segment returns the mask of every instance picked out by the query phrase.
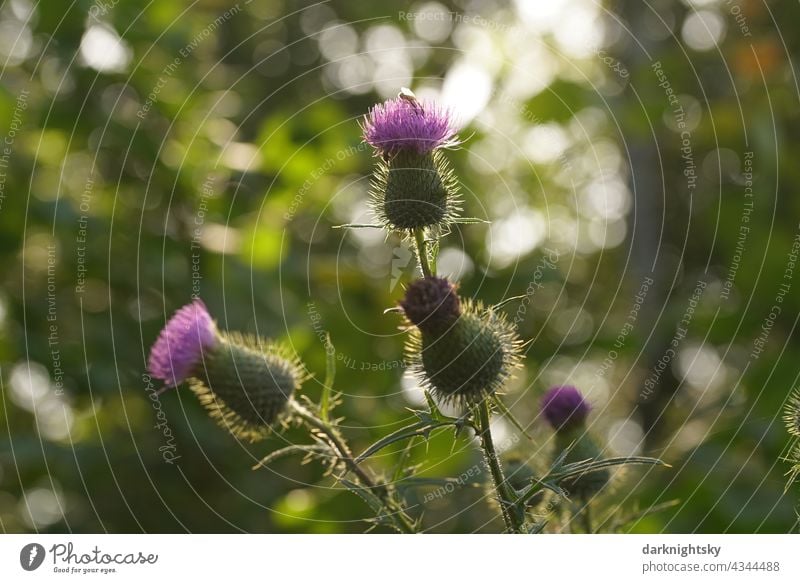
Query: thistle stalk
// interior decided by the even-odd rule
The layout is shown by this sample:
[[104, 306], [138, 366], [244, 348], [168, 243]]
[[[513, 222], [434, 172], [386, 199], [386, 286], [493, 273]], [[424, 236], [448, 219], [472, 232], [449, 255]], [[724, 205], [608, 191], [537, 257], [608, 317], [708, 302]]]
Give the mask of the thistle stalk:
[[433, 276], [428, 260], [428, 256], [427, 245], [423, 229], [419, 228], [414, 230], [414, 234], [417, 250], [418, 259], [420, 267], [424, 276], [429, 277]]
[[338, 459], [344, 464], [348, 471], [352, 472], [365, 488], [369, 489], [381, 500], [388, 512], [399, 519], [399, 523], [407, 534], [416, 532], [415, 525], [402, 507], [394, 500], [386, 486], [378, 483], [356, 462], [349, 446], [334, 426], [324, 421], [293, 399], [289, 405], [293, 412], [308, 425], [310, 429], [315, 430], [322, 434], [335, 452]]
[[505, 479], [495, 448], [491, 432], [489, 408], [485, 399], [477, 405], [477, 418], [482, 449], [492, 477], [493, 483], [507, 531], [511, 533], [523, 533], [523, 523], [518, 514], [512, 507], [515, 501], [509, 485]]
[[[504, 477], [499, 459], [495, 449], [490, 426], [490, 410], [485, 396], [479, 399], [465, 399], [471, 402], [483, 453], [491, 473], [493, 486], [501, 508], [503, 518], [507, 531], [513, 533], [524, 533], [524, 514], [520, 513], [515, 505], [516, 496]], [[408, 317], [422, 329], [428, 330], [440, 320], [446, 320], [446, 327], [452, 330], [453, 324], [447, 316], [452, 316], [452, 312], [457, 312], [456, 317], [463, 321], [467, 316], [463, 315], [457, 299], [453, 291], [454, 303], [446, 293], [440, 301], [435, 302], [436, 308], [433, 314], [427, 314], [428, 307], [424, 301], [419, 314], [408, 296], [402, 306]], [[425, 278], [435, 278], [435, 268], [431, 270], [423, 229], [416, 229], [414, 233], [421, 268]], [[438, 372], [441, 381], [454, 375], [452, 369], [453, 361], [448, 361], [448, 366]], [[425, 286], [428, 293], [432, 293], [437, 283], [431, 283]], [[470, 346], [476, 345], [475, 337], [471, 336]], [[494, 395], [496, 386], [486, 392]], [[460, 380], [456, 384], [460, 385], [460, 390], [465, 389]], [[499, 349], [493, 349], [492, 354], [497, 354]], [[434, 392], [440, 393], [434, 386]], [[509, 369], [514, 363], [509, 363]], [[480, 387], [482, 391], [487, 387]], [[447, 392], [444, 398], [448, 398]]]

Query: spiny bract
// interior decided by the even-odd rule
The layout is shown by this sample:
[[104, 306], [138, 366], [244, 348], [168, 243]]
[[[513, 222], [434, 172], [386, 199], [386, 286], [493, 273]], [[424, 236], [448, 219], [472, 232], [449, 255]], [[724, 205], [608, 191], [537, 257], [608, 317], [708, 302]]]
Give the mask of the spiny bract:
[[521, 343], [513, 326], [509, 324], [503, 315], [472, 301], [461, 299], [461, 315], [446, 330], [435, 333], [413, 328], [406, 349], [410, 367], [421, 383], [443, 402], [455, 402], [462, 405], [472, 405], [495, 393], [505, 382], [519, 363]]
[[783, 418], [789, 433], [794, 436], [800, 437], [800, 389], [795, 389], [791, 394], [785, 407]]
[[191, 387], [212, 418], [238, 438], [254, 441], [264, 438], [281, 419], [285, 412], [289, 401], [307, 376], [299, 360], [282, 347], [251, 336], [245, 336], [235, 333], [223, 333], [221, 343], [204, 359], [204, 366], [190, 382]]
[[415, 229], [437, 227], [443, 230], [451, 223], [461, 209], [457, 181], [443, 154], [437, 151], [420, 154], [412, 150], [401, 150], [387, 160], [380, 159], [377, 163], [370, 190], [370, 206], [378, 221], [389, 229], [410, 231]]

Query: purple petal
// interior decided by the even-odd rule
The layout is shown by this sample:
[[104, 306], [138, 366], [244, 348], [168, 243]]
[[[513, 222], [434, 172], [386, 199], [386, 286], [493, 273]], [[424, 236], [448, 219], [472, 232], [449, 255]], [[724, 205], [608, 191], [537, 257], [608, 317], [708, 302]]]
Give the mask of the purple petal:
[[184, 306], [177, 311], [162, 330], [158, 338], [152, 347], [148, 361], [148, 369], [151, 376], [161, 380], [168, 386], [176, 386], [190, 376], [194, 368], [202, 359], [203, 351], [212, 348], [217, 343], [216, 327], [201, 299], [196, 299], [190, 304]]
[[364, 140], [382, 153], [391, 154], [403, 149], [413, 150], [420, 154], [424, 154], [441, 147], [453, 146], [457, 144], [455, 123], [450, 111], [431, 103], [414, 101], [398, 98], [375, 105], [365, 118], [363, 125]]
[[573, 386], [555, 386], [548, 390], [541, 399], [541, 410], [547, 420], [555, 430], [582, 425], [585, 421], [591, 408], [589, 404], [577, 388]]

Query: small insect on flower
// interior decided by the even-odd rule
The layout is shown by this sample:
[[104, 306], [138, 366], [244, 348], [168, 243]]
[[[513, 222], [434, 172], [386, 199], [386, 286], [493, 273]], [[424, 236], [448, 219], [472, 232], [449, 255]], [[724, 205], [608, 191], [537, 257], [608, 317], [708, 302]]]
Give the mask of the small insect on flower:
[[180, 308], [166, 324], [151, 349], [148, 361], [148, 370], [151, 376], [164, 382], [167, 387], [175, 387], [191, 376], [197, 369], [206, 353], [215, 347], [219, 340], [217, 329], [202, 300], [196, 299], [191, 303]]
[[401, 87], [398, 97], [409, 102], [414, 106], [416, 110], [420, 112], [422, 111], [421, 106], [418, 101], [416, 96], [410, 89], [405, 87]]
[[403, 88], [397, 98], [373, 106], [361, 124], [365, 141], [371, 145], [380, 154], [394, 155], [400, 151], [413, 151], [420, 155], [429, 153], [436, 149], [454, 147], [459, 144], [455, 120], [451, 111], [430, 102], [420, 102], [408, 88]]
[[416, 281], [410, 285], [400, 306], [412, 327], [406, 349], [410, 368], [424, 386], [443, 402], [454, 402], [461, 405], [475, 404], [499, 390], [519, 364], [521, 344], [514, 327], [500, 314], [477, 303], [459, 298], [453, 285], [444, 278], [428, 277]]
[[792, 392], [784, 409], [784, 413], [783, 418], [789, 433], [796, 437], [800, 437], [800, 389], [795, 388]]

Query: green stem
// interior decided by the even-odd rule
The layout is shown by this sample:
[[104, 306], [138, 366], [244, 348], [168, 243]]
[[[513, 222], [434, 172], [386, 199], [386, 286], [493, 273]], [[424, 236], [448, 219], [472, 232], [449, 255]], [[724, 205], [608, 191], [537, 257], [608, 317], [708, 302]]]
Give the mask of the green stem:
[[417, 250], [418, 259], [422, 272], [425, 277], [432, 277], [432, 272], [428, 262], [427, 244], [425, 239], [424, 230], [420, 228], [414, 229], [414, 234]]
[[504, 476], [494, 445], [490, 427], [490, 417], [488, 404], [484, 398], [477, 406], [478, 415], [479, 433], [481, 444], [492, 478], [496, 492], [501, 508], [504, 521], [508, 532], [515, 533], [522, 532], [523, 524], [512, 506], [514, 502], [514, 496]]
[[395, 502], [386, 486], [378, 483], [356, 462], [348, 445], [335, 427], [319, 418], [292, 398], [289, 403], [294, 413], [311, 427], [323, 434], [336, 452], [337, 456], [362, 484], [380, 498], [386, 507], [393, 514], [398, 517], [406, 532], [411, 533], [416, 532], [413, 522], [399, 505]]
[[582, 513], [581, 511], [584, 529], [587, 534], [593, 534], [592, 521], [590, 507], [590, 500], [583, 496], [582, 500], [583, 504]]

